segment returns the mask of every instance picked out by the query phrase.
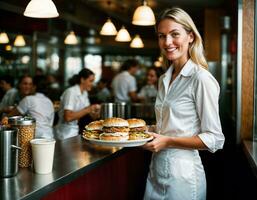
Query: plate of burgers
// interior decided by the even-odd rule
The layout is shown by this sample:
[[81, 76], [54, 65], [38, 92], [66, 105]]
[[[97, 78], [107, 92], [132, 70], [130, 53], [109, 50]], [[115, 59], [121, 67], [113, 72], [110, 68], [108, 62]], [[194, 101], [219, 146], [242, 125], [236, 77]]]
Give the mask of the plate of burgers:
[[114, 118], [108, 118], [104, 120], [100, 120], [98, 121], [92, 122], [86, 126], [83, 133], [83, 137], [90, 142], [95, 144], [108, 146], [123, 147], [130, 147], [141, 146], [154, 138], [145, 130], [147, 130], [145, 121], [141, 119], [130, 119], [126, 120], [121, 118], [117, 118], [113, 117]]

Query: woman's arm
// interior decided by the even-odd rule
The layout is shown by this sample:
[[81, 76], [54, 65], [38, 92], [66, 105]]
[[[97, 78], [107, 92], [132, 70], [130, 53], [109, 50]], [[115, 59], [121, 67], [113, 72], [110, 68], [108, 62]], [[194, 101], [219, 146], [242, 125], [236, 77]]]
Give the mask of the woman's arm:
[[8, 115], [8, 117], [17, 115], [21, 115], [21, 114], [17, 108], [13, 108], [10, 112], [11, 113], [8, 113], [7, 117]]
[[82, 117], [93, 112], [95, 111], [93, 110], [99, 109], [99, 105], [98, 104], [94, 104], [94, 105], [89, 106], [82, 109], [78, 111], [66, 110], [64, 110], [64, 119], [67, 123], [68, 122], [80, 119]]
[[198, 136], [186, 137], [175, 137], [165, 136], [153, 133], [152, 135], [154, 136], [154, 140], [146, 144], [142, 147], [153, 152], [157, 152], [165, 148], [172, 148], [191, 149], [199, 149], [197, 150], [204, 149], [208, 149], [207, 147]]

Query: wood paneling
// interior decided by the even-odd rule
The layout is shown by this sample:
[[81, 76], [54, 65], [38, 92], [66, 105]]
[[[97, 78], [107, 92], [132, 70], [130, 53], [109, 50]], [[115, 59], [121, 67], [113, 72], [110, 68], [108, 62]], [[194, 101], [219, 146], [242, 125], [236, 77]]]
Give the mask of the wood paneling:
[[241, 137], [244, 139], [252, 139], [253, 129], [254, 102], [254, 0], [243, 0], [243, 19], [242, 52], [242, 97], [241, 130]]
[[220, 61], [220, 53], [221, 49], [220, 44], [221, 31], [220, 24], [220, 19], [222, 12], [221, 10], [213, 9], [205, 9], [204, 20], [204, 43], [206, 55], [208, 61]]

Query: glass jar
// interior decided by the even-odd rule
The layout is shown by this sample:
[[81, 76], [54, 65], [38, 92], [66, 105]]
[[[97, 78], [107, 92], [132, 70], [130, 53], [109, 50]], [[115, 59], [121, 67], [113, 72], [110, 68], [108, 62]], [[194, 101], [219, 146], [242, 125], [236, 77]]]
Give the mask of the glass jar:
[[15, 117], [10, 117], [8, 120], [8, 124], [18, 129], [19, 131], [18, 135], [19, 145], [21, 148], [20, 152], [19, 153], [19, 158], [18, 163], [20, 167], [27, 167], [31, 166], [32, 162], [32, 152], [30, 142], [34, 137], [35, 135], [35, 131], [36, 121], [34, 118], [30, 117], [29, 117], [13, 116]]

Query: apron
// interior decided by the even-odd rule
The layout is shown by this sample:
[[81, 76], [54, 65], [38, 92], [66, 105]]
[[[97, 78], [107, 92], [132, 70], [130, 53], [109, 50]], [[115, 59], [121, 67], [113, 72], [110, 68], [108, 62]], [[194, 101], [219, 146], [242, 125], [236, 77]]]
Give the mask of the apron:
[[157, 153], [153, 153], [151, 162], [150, 166], [150, 170], [147, 179], [146, 188], [144, 198], [144, 200], [206, 200], [206, 181], [204, 169], [198, 152], [197, 150], [168, 149], [165, 149]]

